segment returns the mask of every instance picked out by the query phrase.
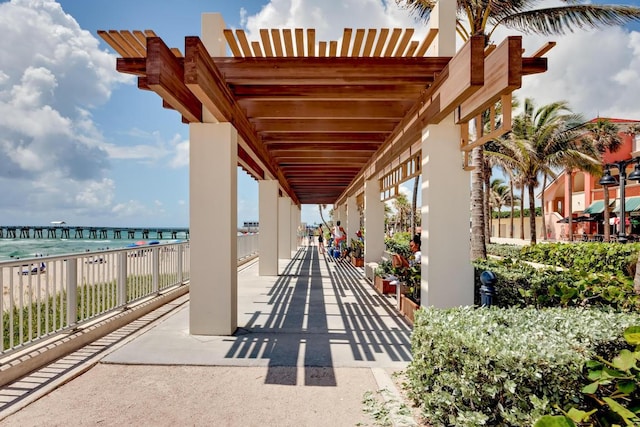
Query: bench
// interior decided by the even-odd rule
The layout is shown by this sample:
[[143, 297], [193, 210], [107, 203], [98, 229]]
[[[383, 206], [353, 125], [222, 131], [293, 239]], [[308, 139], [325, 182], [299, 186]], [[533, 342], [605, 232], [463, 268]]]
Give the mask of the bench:
[[[375, 272], [376, 268], [379, 266], [379, 262], [367, 262], [364, 266], [365, 277], [369, 282], [373, 284], [374, 280]], [[391, 254], [385, 250], [381, 258], [381, 262], [387, 261], [391, 261]]]

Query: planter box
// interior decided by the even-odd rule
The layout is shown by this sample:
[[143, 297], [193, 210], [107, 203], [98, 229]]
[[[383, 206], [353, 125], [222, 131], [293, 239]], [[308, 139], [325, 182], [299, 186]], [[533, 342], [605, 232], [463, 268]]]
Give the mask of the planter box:
[[408, 297], [403, 294], [401, 294], [400, 299], [400, 312], [406, 317], [409, 322], [413, 325], [414, 321], [414, 312], [421, 307]]
[[351, 261], [353, 266], [358, 267], [364, 267], [364, 258], [361, 258], [351, 257]]
[[374, 286], [376, 290], [380, 293], [384, 294], [391, 293], [396, 294], [396, 285], [391, 284], [392, 279], [384, 279], [383, 277], [376, 275], [374, 279]]

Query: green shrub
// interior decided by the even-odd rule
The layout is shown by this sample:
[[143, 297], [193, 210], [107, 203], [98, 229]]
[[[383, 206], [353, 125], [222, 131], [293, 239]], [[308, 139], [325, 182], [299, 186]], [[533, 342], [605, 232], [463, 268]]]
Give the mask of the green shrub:
[[503, 244], [487, 244], [487, 254], [503, 257], [516, 258], [516, 259], [520, 257], [521, 250], [522, 246], [517, 245]]
[[477, 426], [519, 426], [532, 425], [537, 418], [549, 412], [552, 405], [581, 404], [584, 397], [576, 394], [582, 383], [581, 367], [594, 355], [594, 349], [615, 341], [625, 328], [638, 322], [638, 314], [604, 312], [599, 310], [573, 309], [485, 309], [459, 308], [443, 310], [424, 308], [416, 312], [412, 343], [413, 359], [407, 370], [407, 393], [421, 409], [426, 419], [434, 425]]
[[640, 296], [634, 292], [632, 278], [622, 275], [618, 275], [608, 272], [587, 272], [574, 269], [557, 271], [553, 268], [536, 268], [522, 262], [506, 259], [502, 260], [481, 260], [474, 262], [475, 272], [475, 304], [480, 306], [479, 276], [483, 270], [491, 270], [497, 276], [496, 291], [493, 304], [500, 307], [516, 307], [534, 306], [539, 308], [548, 307], [592, 307], [620, 311], [640, 309]]
[[412, 236], [407, 232], [399, 232], [394, 234], [391, 238], [385, 237], [385, 246], [387, 251], [391, 253], [395, 253], [407, 258], [411, 255], [411, 252], [409, 244]]
[[635, 267], [640, 251], [640, 243], [621, 244], [617, 243], [587, 242], [574, 244], [556, 243], [543, 244], [523, 247], [520, 252], [519, 259], [555, 266], [580, 270], [588, 272], [595, 272], [619, 274], [623, 274], [628, 277], [632, 277], [635, 273]]

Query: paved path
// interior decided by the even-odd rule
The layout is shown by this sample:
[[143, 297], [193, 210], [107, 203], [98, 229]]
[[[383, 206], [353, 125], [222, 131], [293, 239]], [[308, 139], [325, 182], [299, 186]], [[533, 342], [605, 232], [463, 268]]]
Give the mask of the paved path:
[[[395, 389], [392, 374], [405, 368], [410, 359], [410, 328], [392, 307], [394, 300], [377, 294], [364, 278], [362, 269], [318, 255], [315, 246], [299, 250], [293, 260], [281, 261], [279, 277], [258, 277], [257, 261], [238, 270], [239, 328], [235, 336], [193, 336], [188, 333], [188, 296], [151, 315], [153, 321], [142, 319], [137, 330], [103, 338], [109, 345], [96, 343], [100, 351], [73, 355], [61, 366], [52, 365], [6, 388], [3, 393], [34, 388], [13, 404], [6, 405], [0, 413], [2, 426], [59, 425], [127, 425], [316, 426], [323, 425], [340, 426], [375, 425], [375, 420], [364, 411], [363, 398], [367, 392], [383, 391], [388, 400], [402, 400]], [[391, 413], [394, 425], [416, 425], [412, 418]], [[54, 378], [37, 387], [35, 378]]]

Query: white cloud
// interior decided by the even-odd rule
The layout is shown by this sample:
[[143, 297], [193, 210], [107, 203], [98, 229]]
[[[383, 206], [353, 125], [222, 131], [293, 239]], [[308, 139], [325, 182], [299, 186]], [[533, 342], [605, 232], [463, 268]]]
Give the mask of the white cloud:
[[134, 200], [129, 200], [128, 202], [116, 204], [111, 210], [114, 215], [119, 218], [132, 218], [142, 216], [149, 216], [152, 212], [152, 210], [145, 207], [141, 202]]
[[113, 85], [132, 81], [131, 77], [115, 72], [113, 55], [99, 49], [98, 40], [87, 31], [80, 28], [74, 18], [64, 13], [60, 5], [52, 0], [15, 0], [0, 4], [0, 58], [6, 58], [0, 64], [0, 156], [4, 159], [0, 174], [0, 180], [7, 184], [15, 194], [24, 194], [31, 199], [29, 208], [48, 212], [64, 207], [65, 212], [82, 211], [105, 207], [112, 203], [115, 183], [105, 175], [109, 164], [108, 152], [104, 150], [104, 143], [89, 110], [108, 101]]
[[172, 168], [189, 167], [189, 140], [181, 140], [175, 139], [180, 136], [176, 136], [172, 144], [173, 148], [173, 158], [170, 160], [169, 165]]
[[327, 0], [311, 3], [298, 0], [273, 0], [257, 14], [247, 18], [246, 25], [248, 36], [251, 40], [259, 40], [259, 28], [316, 28], [316, 40], [337, 40], [341, 38], [344, 28], [416, 28], [416, 37], [426, 33], [425, 25], [417, 22], [407, 11], [400, 8], [394, 0]]
[[[521, 100], [527, 97], [533, 98], [537, 106], [563, 100], [567, 101], [574, 112], [582, 114], [587, 121], [597, 116], [630, 119], [640, 119], [640, 87], [637, 83], [640, 70], [640, 33], [627, 30], [621, 27], [611, 27], [598, 30], [578, 31], [561, 36], [523, 35], [524, 54], [529, 56], [548, 41], [555, 41], [557, 45], [545, 55], [548, 59], [548, 71], [538, 75], [523, 76], [523, 87], [515, 93]], [[515, 35], [515, 32], [500, 28], [492, 38], [499, 43], [507, 34]]]

